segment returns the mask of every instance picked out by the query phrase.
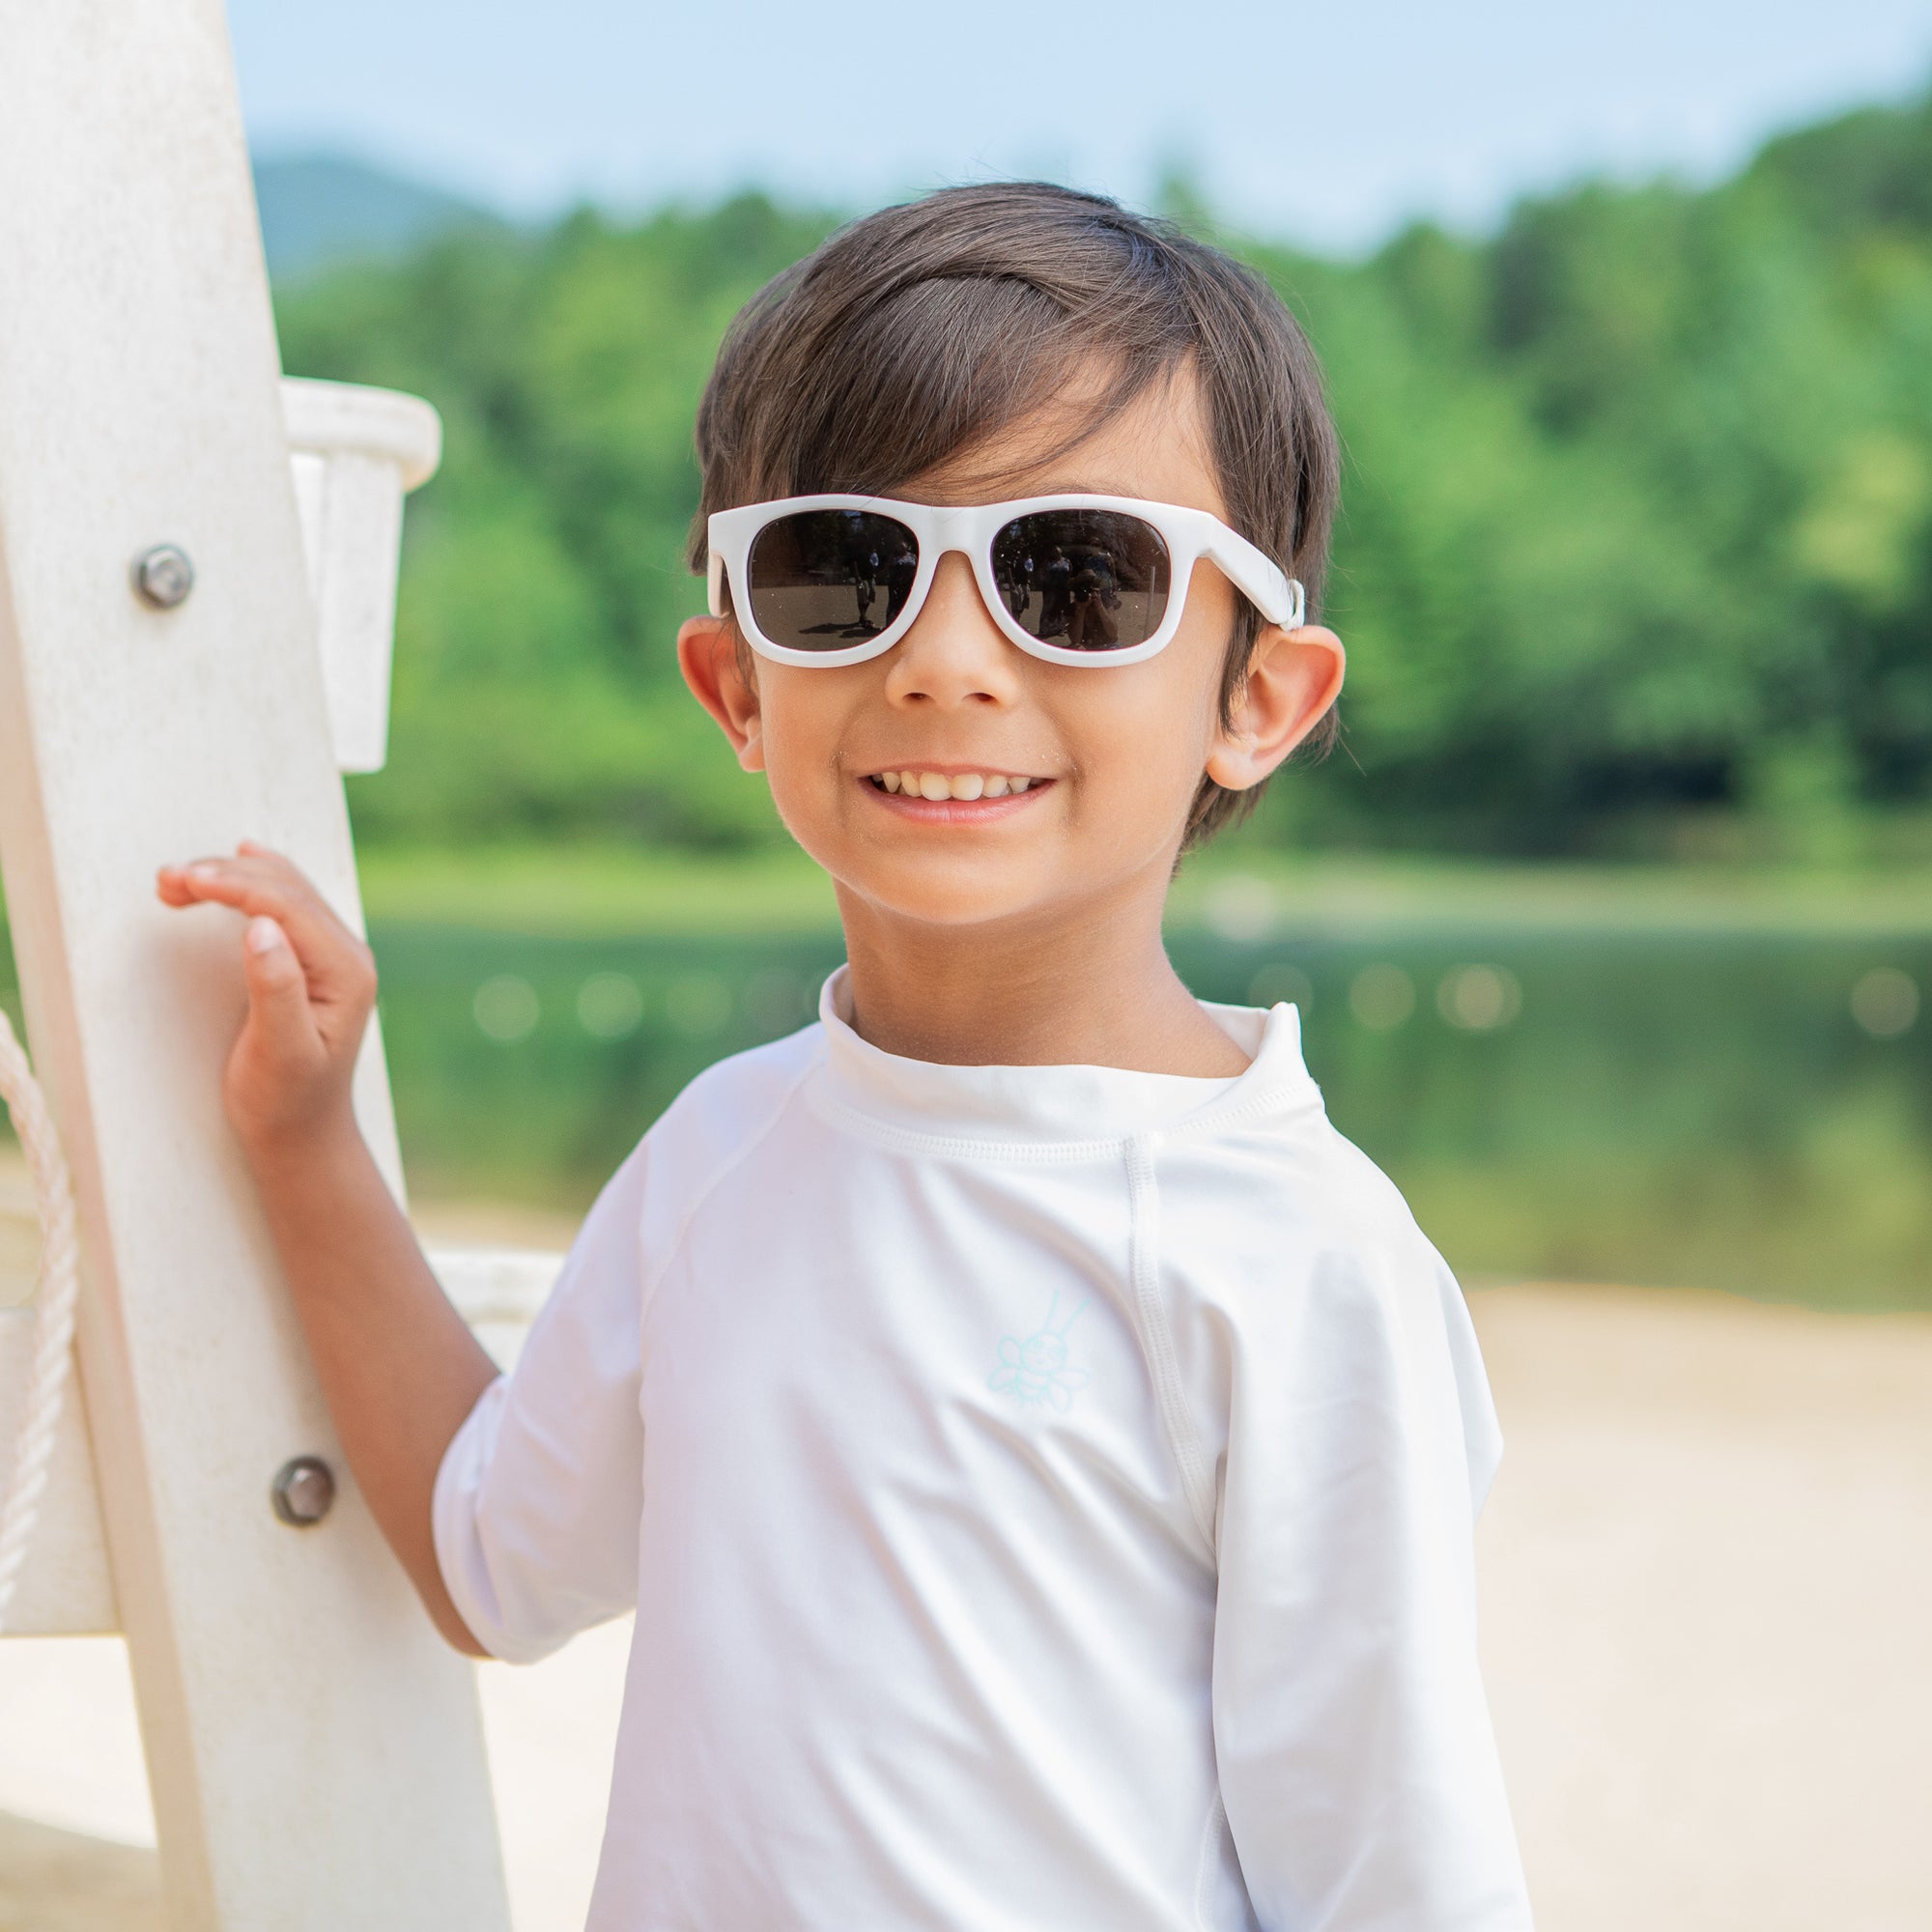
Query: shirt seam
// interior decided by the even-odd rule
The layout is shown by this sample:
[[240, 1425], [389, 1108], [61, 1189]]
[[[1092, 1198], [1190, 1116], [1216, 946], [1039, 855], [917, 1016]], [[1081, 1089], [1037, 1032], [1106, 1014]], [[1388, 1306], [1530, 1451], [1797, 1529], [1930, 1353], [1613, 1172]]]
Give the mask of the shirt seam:
[[[639, 1298], [639, 1323], [646, 1320], [665, 1279], [681, 1255], [696, 1219], [718, 1189], [772, 1136], [802, 1088], [821, 1062], [815, 1057], [785, 1086], [763, 1125], [746, 1140], [689, 1204], [655, 1271], [645, 1275]], [[641, 1214], [636, 1235], [641, 1243], [643, 1233]]]
[[1189, 1412], [1171, 1326], [1161, 1293], [1158, 1255], [1158, 1183], [1153, 1155], [1163, 1143], [1159, 1133], [1132, 1135], [1121, 1149], [1126, 1163], [1129, 1190], [1130, 1244], [1130, 1292], [1162, 1422], [1191, 1517], [1211, 1562], [1219, 1564], [1210, 1487], [1206, 1468], [1206, 1452]]
[[1226, 1824], [1225, 1799], [1217, 1778], [1215, 1788], [1198, 1845], [1194, 1905], [1196, 1926], [1207, 1928], [1208, 1924], [1209, 1894], [1212, 1882], [1217, 1875], [1219, 1840]]

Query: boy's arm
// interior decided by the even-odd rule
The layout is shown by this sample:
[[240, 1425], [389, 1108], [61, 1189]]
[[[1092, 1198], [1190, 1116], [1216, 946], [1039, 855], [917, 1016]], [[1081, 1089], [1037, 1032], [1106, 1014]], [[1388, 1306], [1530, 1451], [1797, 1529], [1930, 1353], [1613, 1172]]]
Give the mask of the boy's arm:
[[497, 1370], [442, 1293], [360, 1135], [351, 1104], [351, 1074], [377, 990], [373, 957], [289, 861], [246, 843], [235, 857], [161, 868], [156, 889], [170, 906], [221, 903], [249, 916], [242, 946], [249, 1011], [223, 1076], [224, 1104], [251, 1168], [327, 1405], [357, 1485], [441, 1634], [468, 1655], [484, 1654], [451, 1599], [439, 1566], [432, 1526], [432, 1499], [444, 1452]]
[[1472, 1523], [1500, 1445], [1462, 1293], [1433, 1253], [1396, 1260], [1339, 1253], [1314, 1257], [1306, 1278], [1268, 1297], [1235, 1371], [1221, 1503], [1213, 1700], [1217, 1762], [1226, 1815], [1247, 1891], [1263, 1927], [1333, 1932], [1409, 1925], [1470, 1932], [1530, 1932], [1530, 1913], [1477, 1657]]

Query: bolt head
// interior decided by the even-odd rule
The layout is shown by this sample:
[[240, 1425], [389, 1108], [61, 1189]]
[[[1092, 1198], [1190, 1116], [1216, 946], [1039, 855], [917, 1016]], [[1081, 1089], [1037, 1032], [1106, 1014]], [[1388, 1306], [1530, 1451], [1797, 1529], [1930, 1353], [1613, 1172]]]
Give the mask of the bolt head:
[[189, 594], [194, 584], [194, 570], [190, 559], [183, 550], [173, 544], [162, 544], [152, 548], [136, 558], [132, 567], [132, 582], [137, 595], [154, 610], [171, 610], [182, 604]]
[[276, 1474], [271, 1489], [272, 1507], [278, 1520], [291, 1526], [301, 1528], [316, 1525], [328, 1514], [335, 1496], [335, 1481], [327, 1463], [316, 1456], [301, 1456], [289, 1461]]

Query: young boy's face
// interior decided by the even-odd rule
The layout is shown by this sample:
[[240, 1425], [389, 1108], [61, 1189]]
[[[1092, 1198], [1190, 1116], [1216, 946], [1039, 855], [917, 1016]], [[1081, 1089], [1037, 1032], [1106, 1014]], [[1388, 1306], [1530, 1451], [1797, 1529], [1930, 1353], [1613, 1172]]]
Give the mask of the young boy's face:
[[[1061, 666], [1018, 650], [992, 622], [964, 555], [943, 556], [929, 596], [908, 635], [885, 655], [857, 665], [799, 668], [759, 659], [752, 682], [741, 674], [728, 619], [694, 618], [679, 635], [686, 680], [729, 736], [745, 770], [764, 770], [783, 823], [842, 890], [876, 913], [947, 927], [1044, 919], [1126, 894], [1164, 894], [1202, 776], [1237, 790], [1262, 780], [1320, 719], [1341, 685], [1341, 643], [1321, 627], [1264, 628], [1231, 728], [1218, 714], [1223, 667], [1239, 596], [1211, 562], [1195, 564], [1178, 635], [1156, 657], [1129, 666]], [[1030, 419], [958, 463], [894, 490], [904, 499], [951, 505], [1073, 491], [1141, 497], [1225, 514], [1191, 376], [1147, 391], [1130, 410], [1058, 459], [1046, 455], [1067, 433], [1065, 418]], [[881, 786], [881, 774], [931, 774], [969, 793], [976, 776], [1004, 796], [931, 798]]]

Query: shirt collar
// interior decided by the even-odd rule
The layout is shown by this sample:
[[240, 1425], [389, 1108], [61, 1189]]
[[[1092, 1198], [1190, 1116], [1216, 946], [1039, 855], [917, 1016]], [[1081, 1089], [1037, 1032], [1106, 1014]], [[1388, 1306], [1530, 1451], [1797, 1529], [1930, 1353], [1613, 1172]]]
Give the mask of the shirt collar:
[[1114, 1143], [1138, 1133], [1203, 1130], [1227, 1122], [1320, 1104], [1320, 1093], [1302, 1062], [1298, 1012], [1287, 1003], [1264, 1009], [1202, 1003], [1204, 1009], [1252, 1060], [1244, 1072], [1227, 1079], [1194, 1078], [1087, 1065], [952, 1065], [899, 1057], [868, 1044], [851, 1028], [848, 969], [842, 966], [826, 980], [819, 1002], [826, 1052], [818, 1085], [832, 1110], [900, 1135], [934, 1141], [1033, 1146]]

